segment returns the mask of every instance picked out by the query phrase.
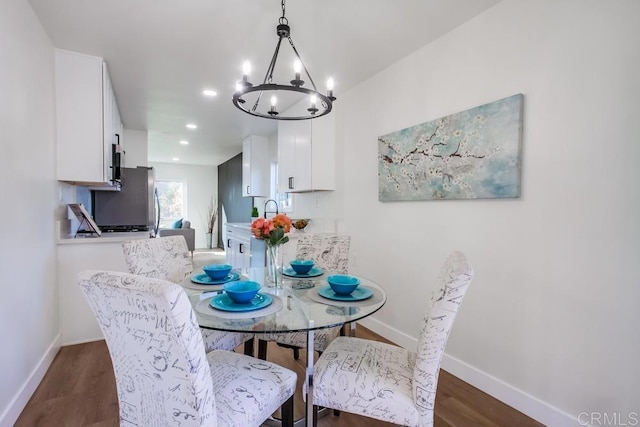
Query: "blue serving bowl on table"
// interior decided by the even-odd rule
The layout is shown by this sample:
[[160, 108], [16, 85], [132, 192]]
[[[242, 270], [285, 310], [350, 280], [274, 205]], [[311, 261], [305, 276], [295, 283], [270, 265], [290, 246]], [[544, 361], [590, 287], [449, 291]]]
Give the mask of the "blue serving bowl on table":
[[332, 275], [327, 277], [327, 280], [331, 288], [336, 294], [341, 295], [349, 295], [359, 286], [360, 282], [356, 277], [345, 275]]
[[290, 264], [293, 270], [298, 274], [307, 274], [312, 269], [314, 265], [314, 261], [309, 259], [295, 259], [290, 262]]
[[228, 264], [215, 264], [213, 265], [206, 265], [202, 267], [204, 272], [213, 280], [221, 280], [226, 278], [230, 272], [232, 268], [232, 266]]
[[250, 302], [255, 296], [261, 287], [261, 285], [254, 281], [233, 281], [235, 282], [230, 282], [223, 285], [223, 289], [228, 296], [234, 303], [241, 304], [246, 304]]

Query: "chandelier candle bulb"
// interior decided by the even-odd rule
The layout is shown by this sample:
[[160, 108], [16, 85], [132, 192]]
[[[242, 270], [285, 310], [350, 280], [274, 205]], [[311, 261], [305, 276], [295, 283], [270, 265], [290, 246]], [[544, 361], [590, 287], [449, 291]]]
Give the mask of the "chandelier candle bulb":
[[317, 99], [318, 98], [314, 95], [311, 95], [310, 98], [310, 108], [306, 109], [313, 115], [319, 110], [316, 107]]
[[274, 95], [273, 95], [270, 100], [271, 106], [270, 110], [268, 113], [271, 115], [277, 115], [278, 113], [276, 109], [277, 101], [277, 97]]
[[302, 68], [300, 60], [296, 59], [294, 62], [294, 67], [293, 65], [295, 75], [295, 79], [298, 80], [300, 79], [301, 68]]
[[248, 60], [244, 61], [242, 68], [243, 69], [242, 84], [246, 86], [251, 84], [248, 81], [248, 76], [250, 75], [251, 71], [251, 64]]
[[333, 78], [329, 78], [326, 85], [327, 87], [327, 97], [333, 100], [334, 99], [336, 99], [333, 96], [334, 82]]
[[301, 80], [300, 75], [302, 68], [302, 64], [300, 60], [296, 59], [293, 66], [295, 75], [294, 79], [290, 83], [294, 86], [299, 87], [303, 85], [304, 81]]

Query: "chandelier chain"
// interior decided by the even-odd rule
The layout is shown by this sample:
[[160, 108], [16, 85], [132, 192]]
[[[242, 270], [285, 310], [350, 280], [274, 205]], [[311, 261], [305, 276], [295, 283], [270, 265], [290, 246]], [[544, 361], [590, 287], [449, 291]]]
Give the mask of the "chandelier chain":
[[288, 20], [285, 16], [285, 0], [281, 0], [281, 3], [282, 15], [279, 19], [279, 23], [287, 25], [288, 24]]

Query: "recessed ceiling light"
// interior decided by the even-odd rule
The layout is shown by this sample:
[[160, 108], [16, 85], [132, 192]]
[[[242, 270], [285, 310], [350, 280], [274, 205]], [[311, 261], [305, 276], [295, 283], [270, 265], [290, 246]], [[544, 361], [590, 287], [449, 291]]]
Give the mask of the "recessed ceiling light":
[[188, 145], [189, 143], [190, 142], [186, 140], [182, 140], [178, 142], [182, 145]]
[[179, 161], [179, 158], [177, 157], [173, 157], [172, 160], [175, 161]]
[[203, 90], [203, 94], [206, 96], [214, 97], [217, 96], [217, 92], [213, 90], [207, 89], [205, 90]]
[[193, 123], [188, 123], [186, 126], [187, 128], [192, 129], [196, 129], [197, 127], [197, 125]]

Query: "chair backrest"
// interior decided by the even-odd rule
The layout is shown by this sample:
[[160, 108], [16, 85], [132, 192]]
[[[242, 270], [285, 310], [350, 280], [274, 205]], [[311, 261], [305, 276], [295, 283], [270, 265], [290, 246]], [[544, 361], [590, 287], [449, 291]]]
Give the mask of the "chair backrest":
[[215, 426], [217, 421], [212, 379], [200, 331], [188, 298], [181, 287], [170, 282], [126, 273], [101, 271], [85, 271], [78, 274], [79, 284], [95, 314], [106, 339], [115, 372], [119, 404], [121, 425], [146, 425]]
[[433, 426], [433, 415], [438, 377], [441, 362], [448, 337], [460, 305], [472, 279], [474, 272], [465, 255], [458, 251], [454, 251], [447, 259], [439, 277], [437, 287], [432, 295], [430, 304], [424, 316], [422, 328], [419, 335], [416, 362], [413, 377], [413, 397], [420, 416], [419, 426]]
[[296, 249], [296, 258], [301, 259], [313, 259], [316, 265], [320, 268], [334, 272], [345, 274], [348, 272], [350, 241], [350, 236], [330, 234], [306, 234], [299, 237]]
[[175, 283], [179, 283], [183, 280], [191, 275], [193, 268], [186, 242], [183, 236], [178, 235], [156, 238], [135, 240], [123, 242], [122, 246], [126, 263], [129, 269], [130, 273], [143, 276], [168, 280]]

